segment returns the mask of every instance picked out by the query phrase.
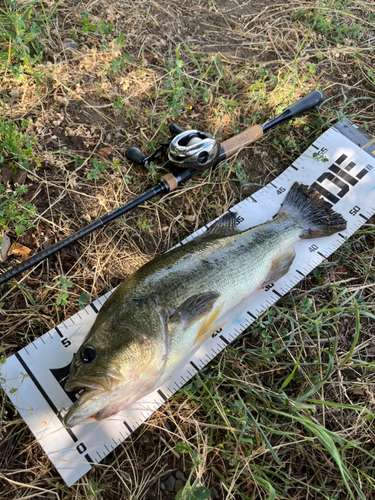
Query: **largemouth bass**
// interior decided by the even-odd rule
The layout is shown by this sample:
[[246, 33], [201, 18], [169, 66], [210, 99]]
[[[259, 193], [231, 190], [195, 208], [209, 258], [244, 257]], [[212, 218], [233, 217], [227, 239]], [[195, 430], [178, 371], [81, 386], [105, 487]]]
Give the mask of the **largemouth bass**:
[[154, 259], [139, 269], [118, 287], [103, 305], [89, 333], [74, 358], [65, 390], [85, 389], [66, 414], [64, 424], [69, 428], [95, 419], [102, 420], [128, 407], [164, 383], [181, 361], [220, 327], [220, 317], [253, 292], [279, 279], [287, 273], [295, 257], [293, 245], [301, 238], [325, 237], [346, 228], [346, 221], [329, 206], [314, 190], [296, 183], [290, 189], [277, 215], [273, 220], [241, 232], [236, 227], [236, 213], [228, 213], [211, 226], [203, 235]]

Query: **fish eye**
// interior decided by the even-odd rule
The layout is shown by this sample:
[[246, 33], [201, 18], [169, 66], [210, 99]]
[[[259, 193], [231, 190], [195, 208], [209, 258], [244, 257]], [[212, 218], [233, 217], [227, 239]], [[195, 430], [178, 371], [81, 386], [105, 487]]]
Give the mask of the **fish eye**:
[[96, 355], [96, 352], [94, 347], [92, 346], [86, 346], [81, 350], [80, 354], [81, 360], [85, 363], [89, 363], [93, 361]]

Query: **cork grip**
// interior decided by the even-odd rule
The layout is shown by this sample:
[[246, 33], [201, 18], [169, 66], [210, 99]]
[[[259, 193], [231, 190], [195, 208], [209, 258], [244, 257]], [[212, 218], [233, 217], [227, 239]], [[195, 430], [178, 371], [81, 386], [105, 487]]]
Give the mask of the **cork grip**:
[[248, 145], [252, 143], [258, 139], [263, 136], [263, 131], [261, 127], [257, 125], [251, 127], [223, 142], [221, 145], [225, 151], [227, 158], [235, 154]]
[[175, 176], [170, 173], [169, 173], [162, 177], [162, 178], [168, 185], [169, 189], [169, 193], [170, 192], [174, 190], [178, 187], [178, 183], [175, 177]]

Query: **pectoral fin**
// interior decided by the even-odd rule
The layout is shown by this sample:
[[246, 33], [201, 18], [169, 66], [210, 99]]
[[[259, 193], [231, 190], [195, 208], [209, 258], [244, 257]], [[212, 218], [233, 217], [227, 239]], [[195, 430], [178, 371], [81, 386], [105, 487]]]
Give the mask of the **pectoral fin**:
[[274, 283], [282, 277], [288, 272], [296, 254], [293, 247], [288, 250], [276, 258], [272, 263], [271, 269], [269, 273], [262, 284], [261, 284], [259, 288], [263, 288], [265, 286], [270, 283]]
[[206, 293], [194, 295], [185, 301], [171, 316], [168, 320], [172, 323], [178, 322], [183, 324], [185, 329], [197, 321], [201, 319], [208, 313], [211, 311], [216, 301], [220, 294], [216, 292], [206, 292]]
[[206, 318], [201, 327], [195, 340], [195, 344], [199, 344], [204, 342], [208, 338], [217, 330], [223, 325], [216, 324], [216, 320], [220, 317], [222, 311], [222, 307], [220, 307]]

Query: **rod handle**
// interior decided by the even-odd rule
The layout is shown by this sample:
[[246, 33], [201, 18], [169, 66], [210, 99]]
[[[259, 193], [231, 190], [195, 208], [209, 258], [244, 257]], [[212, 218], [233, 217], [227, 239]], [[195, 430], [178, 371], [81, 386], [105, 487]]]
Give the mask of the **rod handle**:
[[263, 136], [263, 129], [258, 124], [245, 130], [239, 134], [232, 137], [221, 143], [222, 148], [225, 150], [226, 158], [227, 158], [235, 154], [248, 145], [254, 142]]

